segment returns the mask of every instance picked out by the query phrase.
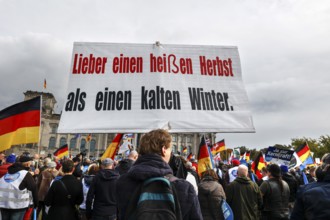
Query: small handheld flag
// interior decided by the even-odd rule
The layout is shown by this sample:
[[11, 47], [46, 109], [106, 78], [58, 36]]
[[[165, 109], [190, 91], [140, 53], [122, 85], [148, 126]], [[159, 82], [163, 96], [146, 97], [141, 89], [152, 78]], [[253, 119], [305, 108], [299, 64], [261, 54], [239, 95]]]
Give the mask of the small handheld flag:
[[308, 144], [307, 146], [307, 142], [305, 142], [305, 143], [299, 146], [296, 150], [296, 152], [301, 161], [302, 162], [303, 162], [308, 158], [310, 154], [310, 150]]
[[203, 135], [201, 141], [201, 142], [199, 146], [198, 159], [198, 173], [201, 177], [201, 174], [205, 171], [209, 169], [213, 169], [213, 167], [208, 147], [205, 141], [205, 137]]
[[264, 159], [262, 152], [260, 152], [256, 158], [252, 163], [251, 168], [258, 177], [260, 179], [262, 178], [261, 169], [267, 165]]
[[66, 144], [62, 146], [56, 150], [53, 154], [55, 156], [60, 159], [64, 157], [64, 156], [68, 156], [69, 154], [68, 145]]
[[118, 134], [117, 134], [113, 140], [109, 145], [106, 150], [103, 154], [101, 158], [101, 160], [105, 160], [103, 159], [108, 158], [114, 159], [119, 146], [119, 144], [123, 136], [124, 135], [120, 133]]
[[224, 139], [216, 143], [212, 146], [212, 154], [215, 155], [220, 152], [226, 150], [225, 142]]
[[86, 139], [87, 142], [90, 142], [91, 140], [91, 134], [88, 134], [87, 138]]

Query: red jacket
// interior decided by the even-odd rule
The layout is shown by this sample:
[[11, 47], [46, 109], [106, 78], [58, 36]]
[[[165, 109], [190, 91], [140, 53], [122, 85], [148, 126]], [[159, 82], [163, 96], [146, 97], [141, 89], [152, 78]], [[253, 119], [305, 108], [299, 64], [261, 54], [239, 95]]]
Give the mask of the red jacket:
[[0, 178], [4, 176], [8, 171], [8, 167], [12, 165], [11, 163], [7, 163], [0, 166]]

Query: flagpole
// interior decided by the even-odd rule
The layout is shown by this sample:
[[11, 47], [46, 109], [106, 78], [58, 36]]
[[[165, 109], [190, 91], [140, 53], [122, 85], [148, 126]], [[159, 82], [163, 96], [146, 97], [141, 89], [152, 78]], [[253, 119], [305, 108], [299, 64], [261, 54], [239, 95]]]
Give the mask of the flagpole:
[[42, 117], [42, 102], [43, 104], [42, 99], [42, 94], [40, 97], [40, 122], [39, 126], [40, 128], [41, 126], [41, 130], [41, 132], [39, 128], [39, 138], [38, 149], [37, 151], [40, 156], [40, 146], [42, 142], [41, 142], [43, 130], [43, 125], [42, 128], [41, 125], [42, 125], [41, 121], [42, 119], [41, 115]]

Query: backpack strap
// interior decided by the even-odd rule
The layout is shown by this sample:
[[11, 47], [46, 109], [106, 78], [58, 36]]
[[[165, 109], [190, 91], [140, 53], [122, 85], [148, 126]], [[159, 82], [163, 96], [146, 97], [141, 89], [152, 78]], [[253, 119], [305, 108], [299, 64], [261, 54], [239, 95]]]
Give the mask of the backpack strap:
[[174, 184], [172, 183], [175, 181], [179, 179], [180, 178], [178, 178], [171, 174], [169, 174], [164, 177], [169, 180], [171, 184], [172, 188], [171, 186], [173, 192], [175, 204], [175, 209], [176, 219], [178, 220], [182, 220], [182, 215], [180, 203], [178, 199], [179, 198], [177, 192], [177, 191]]
[[[140, 200], [139, 199], [141, 192], [143, 186], [148, 184], [156, 180], [159, 180], [165, 182], [171, 186], [171, 188], [173, 193], [175, 205], [175, 209], [176, 219], [178, 220], [182, 220], [182, 216], [180, 204], [178, 198], [177, 190], [176, 189], [174, 184], [172, 183], [177, 180], [178, 180], [178, 178], [171, 174], [169, 174], [163, 177], [157, 177], [151, 178], [145, 181], [138, 186], [133, 193], [126, 210], [125, 219], [126, 220], [134, 220], [135, 218], [135, 212], [136, 206]], [[164, 180], [165, 177], [165, 181]]]

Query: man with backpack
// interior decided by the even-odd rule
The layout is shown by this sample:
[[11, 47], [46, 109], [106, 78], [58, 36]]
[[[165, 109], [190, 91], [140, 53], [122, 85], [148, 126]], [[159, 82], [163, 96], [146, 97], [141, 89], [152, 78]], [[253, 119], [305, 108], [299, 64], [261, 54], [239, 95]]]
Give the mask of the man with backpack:
[[143, 135], [140, 141], [139, 153], [139, 157], [129, 171], [118, 179], [116, 186], [116, 191], [117, 203], [119, 214], [118, 219], [169, 219], [198, 220], [202, 218], [199, 202], [194, 189], [190, 183], [183, 179], [179, 179], [173, 176], [173, 172], [168, 163], [170, 159], [172, 150], [171, 141], [171, 135], [166, 131], [162, 129], [158, 129], [149, 132]]

